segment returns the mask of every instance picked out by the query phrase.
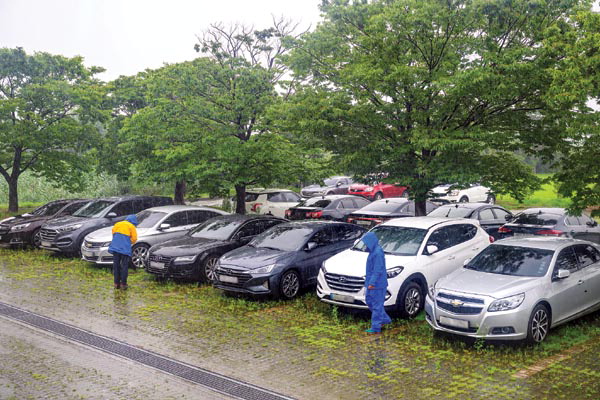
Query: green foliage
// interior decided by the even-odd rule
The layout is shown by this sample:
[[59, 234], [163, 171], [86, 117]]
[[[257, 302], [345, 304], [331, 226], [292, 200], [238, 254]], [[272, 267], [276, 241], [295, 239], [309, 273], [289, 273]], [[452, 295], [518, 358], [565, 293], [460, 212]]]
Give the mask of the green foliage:
[[296, 80], [302, 80], [290, 105], [288, 126], [312, 136], [325, 148], [333, 152], [340, 164], [358, 173], [388, 172], [391, 178], [411, 187], [411, 195], [421, 203], [433, 186], [443, 183], [465, 184], [480, 181], [498, 192], [522, 199], [540, 184], [531, 170], [513, 153], [519, 149], [526, 155], [535, 154], [548, 162], [562, 145], [579, 99], [557, 103], [550, 100], [554, 87], [551, 71], [561, 65], [563, 55], [547, 42], [559, 28], [567, 39], [576, 30], [569, 18], [579, 10], [590, 8], [587, 1], [550, 2], [521, 0], [503, 1], [482, 1], [396, 0], [365, 2], [340, 1], [323, 1], [324, 22], [313, 32], [302, 37], [293, 53], [286, 60], [294, 71]]

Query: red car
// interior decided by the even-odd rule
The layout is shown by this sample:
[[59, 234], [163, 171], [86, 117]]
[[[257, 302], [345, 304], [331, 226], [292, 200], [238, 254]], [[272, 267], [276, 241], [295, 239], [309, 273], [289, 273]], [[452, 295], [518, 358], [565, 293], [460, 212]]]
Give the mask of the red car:
[[404, 197], [408, 197], [407, 187], [399, 185], [382, 183], [375, 183], [371, 185], [365, 184], [352, 184], [349, 188], [348, 194], [350, 194], [364, 197], [371, 200], [378, 200], [383, 198]]

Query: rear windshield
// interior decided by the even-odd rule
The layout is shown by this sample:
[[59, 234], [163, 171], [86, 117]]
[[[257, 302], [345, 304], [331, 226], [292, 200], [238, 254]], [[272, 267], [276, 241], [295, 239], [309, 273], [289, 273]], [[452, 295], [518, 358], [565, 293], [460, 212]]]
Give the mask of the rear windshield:
[[376, 201], [369, 204], [361, 209], [360, 211], [381, 212], [399, 212], [403, 209], [407, 207], [408, 201], [400, 204], [396, 202], [381, 200], [383, 201]]
[[101, 200], [92, 202], [75, 212], [72, 216], [84, 217], [91, 218], [100, 217], [104, 211], [110, 207], [115, 203], [111, 201]]
[[300, 202], [297, 206], [298, 207], [315, 207], [324, 208], [328, 206], [331, 202], [332, 201], [328, 199], [316, 198], [310, 198]]
[[137, 228], [149, 228], [153, 227], [156, 223], [166, 216], [166, 213], [163, 212], [151, 211], [146, 210], [141, 212], [136, 215], [138, 222]]
[[59, 203], [47, 204], [38, 208], [32, 212], [33, 215], [40, 216], [50, 216], [55, 214], [67, 204], [66, 202], [61, 202], [63, 203]]
[[[416, 255], [427, 232], [427, 230], [423, 229], [404, 227], [384, 226], [379, 226], [372, 229], [372, 232], [378, 237], [380, 246], [381, 246], [385, 253], [390, 254], [406, 256], [412, 256]], [[366, 246], [361, 239], [353, 248], [354, 250], [367, 251]]]
[[428, 214], [428, 216], [439, 217], [462, 218], [466, 218], [470, 216], [473, 210], [468, 208], [463, 207], [449, 206], [443, 206], [434, 210]]
[[527, 213], [517, 215], [510, 223], [512, 224], [533, 225], [556, 225], [558, 221], [559, 216], [555, 214], [551, 214]]
[[555, 251], [542, 249], [514, 246], [490, 245], [470, 261], [463, 268], [489, 273], [518, 276], [540, 277], [545, 275]]

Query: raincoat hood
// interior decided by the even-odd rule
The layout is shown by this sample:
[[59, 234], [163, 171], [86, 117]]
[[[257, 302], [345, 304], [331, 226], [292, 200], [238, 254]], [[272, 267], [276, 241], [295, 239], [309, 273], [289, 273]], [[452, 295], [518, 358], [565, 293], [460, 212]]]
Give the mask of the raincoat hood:
[[363, 236], [361, 240], [364, 242], [369, 252], [371, 252], [380, 245], [377, 237], [374, 233], [370, 232], [368, 232]]
[[125, 220], [131, 223], [136, 226], [138, 225], [138, 221], [136, 215], [128, 215]]

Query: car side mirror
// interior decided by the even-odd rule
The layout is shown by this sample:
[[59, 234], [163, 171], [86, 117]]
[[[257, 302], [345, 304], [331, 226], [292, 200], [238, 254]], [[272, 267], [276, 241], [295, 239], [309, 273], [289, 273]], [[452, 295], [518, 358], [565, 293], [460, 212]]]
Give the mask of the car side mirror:
[[171, 225], [167, 223], [163, 223], [159, 225], [158, 230], [165, 230], [170, 228], [171, 226]]
[[597, 221], [587, 221], [586, 224], [589, 227], [596, 227], [598, 225]]
[[439, 251], [439, 248], [435, 245], [427, 245], [426, 249], [427, 253], [427, 255], [431, 255]]
[[107, 218], [113, 218], [117, 217], [117, 214], [114, 212], [110, 212], [107, 214]]
[[565, 269], [560, 269], [557, 271], [556, 278], [556, 279], [561, 280], [566, 278], [570, 276], [570, 271]]
[[306, 251], [311, 251], [317, 247], [318, 247], [318, 244], [315, 242], [311, 242], [313, 241], [309, 242], [308, 242], [306, 246]]
[[513, 216], [509, 214], [506, 214], [504, 219], [508, 222], [509, 221], [513, 218]]

